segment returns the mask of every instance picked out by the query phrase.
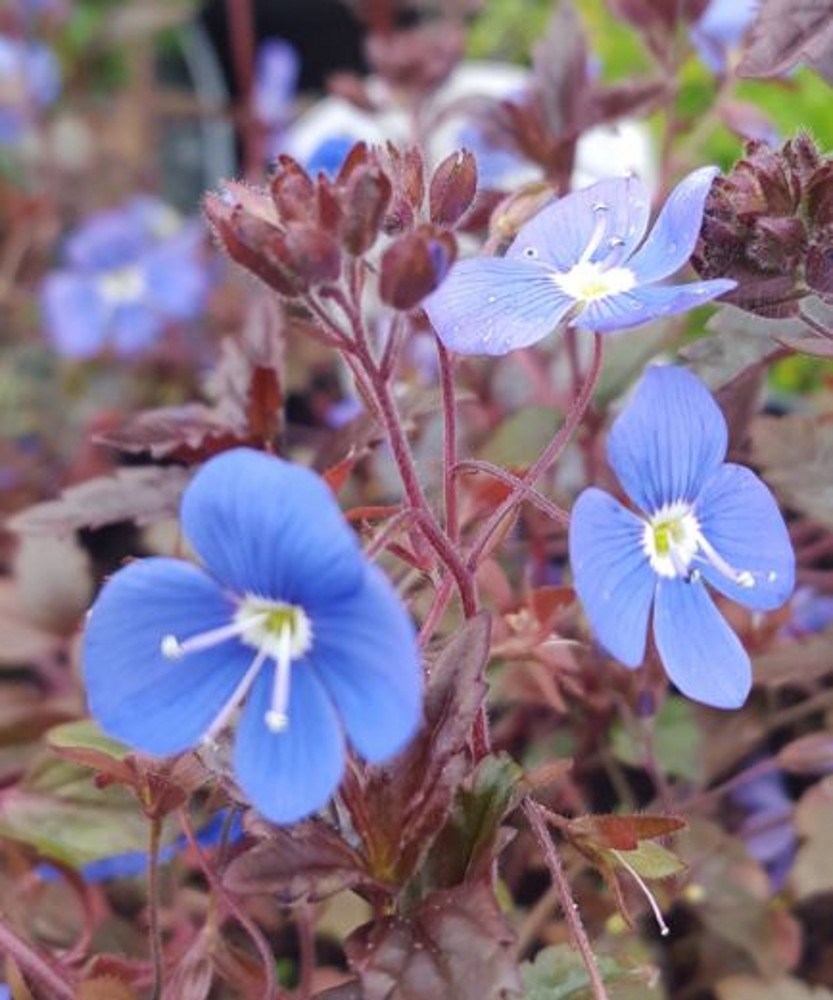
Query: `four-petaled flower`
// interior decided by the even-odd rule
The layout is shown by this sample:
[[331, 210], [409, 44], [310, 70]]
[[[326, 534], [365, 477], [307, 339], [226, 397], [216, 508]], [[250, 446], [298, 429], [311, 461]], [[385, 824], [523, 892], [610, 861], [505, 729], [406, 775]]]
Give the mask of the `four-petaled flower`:
[[500, 355], [536, 343], [566, 319], [580, 328], [606, 332], [627, 328], [698, 306], [736, 287], [732, 280], [718, 279], [678, 285], [655, 284], [680, 269], [691, 255], [700, 230], [704, 204], [717, 168], [703, 167], [688, 176], [673, 190], [645, 241], [651, 202], [641, 182], [632, 176], [605, 180], [556, 200], [523, 226], [503, 257], [470, 259], [456, 263], [443, 283], [422, 304], [445, 346], [460, 353]]
[[203, 233], [199, 226], [184, 222], [176, 211], [154, 197], [138, 196], [123, 206], [93, 215], [68, 238], [65, 249], [66, 267], [48, 274], [41, 288], [41, 303], [46, 332], [54, 347], [67, 358], [90, 358], [108, 346], [121, 356], [133, 356], [149, 348], [170, 324], [196, 320], [204, 310], [212, 282], [211, 270], [202, 249]]
[[615, 422], [608, 438], [608, 459], [623, 488], [640, 512], [634, 514], [606, 492], [592, 487], [581, 493], [571, 513], [569, 547], [576, 590], [596, 635], [608, 652], [630, 668], [644, 661], [649, 617], [653, 605], [653, 634], [659, 656], [672, 681], [687, 696], [715, 707], [736, 708], [745, 701], [751, 685], [751, 667], [746, 651], [712, 601], [705, 584], [749, 608], [762, 611], [777, 608], [789, 598], [794, 585], [794, 557], [786, 527], [770, 491], [750, 469], [726, 462], [727, 428], [722, 413], [705, 386], [692, 373], [673, 367], [649, 367], [633, 399]]
[[278, 823], [292, 822], [322, 807], [336, 790], [345, 766], [345, 735], [366, 760], [379, 763], [397, 753], [411, 738], [420, 723], [422, 674], [412, 622], [385, 574], [365, 559], [326, 484], [309, 470], [248, 449], [233, 449], [205, 463], [185, 492], [181, 512], [183, 530], [207, 571], [181, 560], [158, 557], [134, 562], [114, 575], [104, 587], [91, 612], [85, 636], [85, 674], [91, 712], [105, 731], [148, 754], [170, 755], [213, 741], [234, 720], [242, 703], [234, 750], [234, 769], [241, 788], [262, 814]]

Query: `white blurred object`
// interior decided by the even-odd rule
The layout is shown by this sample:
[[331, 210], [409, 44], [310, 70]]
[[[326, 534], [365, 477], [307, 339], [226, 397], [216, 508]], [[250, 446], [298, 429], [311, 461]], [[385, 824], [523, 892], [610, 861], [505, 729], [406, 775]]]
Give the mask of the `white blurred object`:
[[[508, 191], [528, 182], [542, 179], [540, 168], [505, 150], [488, 147], [481, 136], [479, 143], [472, 115], [466, 110], [466, 102], [476, 98], [518, 98], [531, 79], [530, 72], [518, 66], [489, 62], [463, 63], [436, 93], [425, 116], [432, 121], [427, 142], [429, 168], [436, 166], [444, 157], [462, 146], [474, 147], [482, 177], [492, 185]], [[339, 97], [328, 97], [317, 103], [297, 119], [284, 135], [282, 150], [304, 164], [312, 164], [333, 173], [338, 163], [318, 163], [315, 155], [329, 143], [333, 153], [337, 152], [336, 138], [348, 143], [364, 141], [370, 144], [412, 142], [416, 139], [412, 119], [397, 97], [381, 80], [372, 78], [367, 81], [368, 94], [386, 111], [371, 115]], [[656, 183], [656, 156], [648, 129], [641, 123], [625, 120], [616, 124], [598, 126], [589, 130], [579, 140], [572, 184], [577, 188], [612, 175], [635, 174], [652, 190]]]

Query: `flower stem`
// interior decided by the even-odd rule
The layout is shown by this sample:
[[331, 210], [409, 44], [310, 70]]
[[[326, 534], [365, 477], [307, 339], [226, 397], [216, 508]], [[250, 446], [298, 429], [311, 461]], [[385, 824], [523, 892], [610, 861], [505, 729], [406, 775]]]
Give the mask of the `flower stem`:
[[56, 971], [48, 960], [37, 952], [30, 944], [18, 936], [18, 935], [0, 919], [0, 952], [9, 956], [29, 978], [41, 985], [52, 1000], [72, 1000], [77, 995], [74, 986], [67, 970]]
[[455, 470], [457, 463], [457, 429], [455, 387], [453, 375], [453, 359], [439, 338], [435, 337], [439, 366], [443, 413], [443, 428], [444, 432], [443, 449], [443, 480], [446, 534], [453, 545], [459, 543], [460, 531]]
[[539, 806], [528, 798], [522, 807], [538, 843], [541, 848], [563, 911], [577, 949], [580, 953], [588, 975], [595, 1000], [610, 1000], [608, 995], [578, 909], [565, 875], [563, 867]]
[[537, 480], [556, 460], [569, 442], [579, 425], [589, 405], [600, 374], [603, 356], [603, 336], [595, 332], [593, 357], [590, 369], [580, 391], [573, 400], [564, 422], [548, 445], [525, 474], [510, 494], [494, 512], [473, 542], [466, 562], [471, 573], [475, 570], [492, 537], [507, 516], [524, 500], [528, 499], [532, 488]]
[[159, 919], [159, 852], [162, 820], [154, 816], [150, 821], [150, 831], [148, 857], [148, 905], [149, 937], [153, 974], [153, 983], [150, 1000], [157, 1000], [161, 995], [163, 987], [163, 952]]
[[265, 980], [261, 1000], [277, 1000], [283, 995], [279, 992], [276, 980], [274, 955], [259, 928], [241, 908], [224, 886], [216, 871], [212, 868], [196, 838], [193, 828], [185, 808], [181, 808], [178, 812], [181, 827], [191, 849], [194, 853], [205, 877], [212, 890], [238, 922], [248, 933], [262, 960]]

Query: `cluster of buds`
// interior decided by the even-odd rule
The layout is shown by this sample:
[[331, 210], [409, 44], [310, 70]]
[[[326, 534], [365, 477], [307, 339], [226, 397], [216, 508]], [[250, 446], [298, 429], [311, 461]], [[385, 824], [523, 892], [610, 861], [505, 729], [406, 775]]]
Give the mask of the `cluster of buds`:
[[797, 314], [802, 298], [813, 294], [833, 300], [833, 159], [822, 156], [809, 136], [802, 133], [776, 151], [760, 141], [748, 144], [745, 155], [725, 178], [716, 179], [707, 200], [700, 240], [692, 262], [703, 278], [724, 277], [735, 279], [738, 287], [724, 298], [746, 310], [777, 319]]
[[204, 208], [220, 243], [234, 260], [286, 298], [301, 299], [317, 294], [329, 297], [339, 285], [354, 296], [355, 262], [374, 251], [373, 267], [365, 272], [378, 274], [378, 295], [385, 304], [401, 310], [412, 309], [438, 285], [457, 255], [454, 228], [464, 227], [475, 199], [477, 178], [474, 158], [466, 152], [454, 153], [439, 165], [427, 185], [422, 155], [415, 149], [370, 149], [362, 143], [355, 145], [334, 180], [320, 174], [314, 179], [293, 159], [285, 155], [278, 158], [275, 174], [267, 188], [257, 189], [238, 183], [228, 183], [222, 193], [207, 196]]

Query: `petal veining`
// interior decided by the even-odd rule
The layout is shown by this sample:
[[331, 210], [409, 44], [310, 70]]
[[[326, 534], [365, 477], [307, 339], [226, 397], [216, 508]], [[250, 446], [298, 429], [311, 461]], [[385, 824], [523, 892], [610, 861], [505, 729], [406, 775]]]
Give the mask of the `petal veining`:
[[457, 262], [438, 288], [422, 304], [445, 347], [460, 353], [500, 355], [535, 343], [552, 332], [574, 304], [572, 299], [559, 290], [550, 269], [534, 262], [501, 258], [476, 258]]
[[726, 709], [738, 708], [746, 701], [751, 685], [751, 668], [749, 658], [742, 644], [718, 610], [702, 583], [663, 579], [658, 583], [654, 608], [654, 635], [658, 651], [666, 672], [682, 693], [695, 700], [714, 707]]
[[628, 667], [640, 666], [644, 658], [649, 613], [656, 580], [642, 547], [645, 524], [609, 494], [595, 488], [589, 488], [580, 495], [571, 512], [569, 539], [570, 561], [576, 590], [597, 638], [609, 652]]
[[229, 623], [234, 605], [213, 580], [197, 568], [180, 560], [153, 558], [131, 563], [107, 581], [92, 609], [84, 638], [84, 674], [91, 712], [106, 732], [141, 750], [156, 754], [175, 754], [196, 745], [228, 701], [252, 659], [252, 650], [233, 640], [178, 660], [164, 656], [160, 645], [166, 633], [182, 638]]
[[763, 482], [750, 469], [730, 463], [723, 466], [709, 479], [697, 500], [696, 507], [702, 533], [721, 558], [737, 570], [751, 574], [752, 586], [740, 586], [708, 562], [698, 563], [698, 567], [710, 584], [739, 603], [758, 610], [770, 610], [780, 606], [791, 596], [794, 586], [795, 559], [787, 528], [773, 496]]
[[238, 448], [213, 458], [201, 468], [184, 494], [181, 513], [184, 532], [209, 569], [223, 583], [239, 595], [249, 594], [304, 605], [310, 600], [348, 594], [361, 583], [363, 563], [357, 544], [327, 484], [312, 471], [250, 449]]
[[689, 174], [671, 192], [646, 240], [630, 260], [629, 265], [635, 273], [640, 284], [658, 281], [674, 273], [687, 263], [694, 249], [701, 227], [705, 202], [715, 176], [720, 172], [714, 166], [705, 166]]
[[[552, 202], [521, 228], [506, 254], [506, 258], [517, 260], [534, 258], [565, 273], [583, 258], [594, 242], [598, 244], [586, 259], [592, 262], [602, 262], [614, 249], [618, 260], [626, 259], [645, 234], [650, 212], [650, 200], [643, 184], [635, 177], [619, 177], [600, 181]], [[604, 231], [599, 232], [600, 223]]]
[[256, 808], [267, 818], [277, 823], [292, 823], [322, 808], [336, 790], [344, 769], [344, 741], [341, 725], [333, 703], [312, 669], [302, 660], [293, 665], [287, 727], [278, 732], [269, 729], [264, 721], [272, 703], [272, 671], [266, 668], [258, 678], [249, 696], [239, 724], [234, 753], [235, 772], [243, 790]]
[[413, 625], [398, 596], [385, 575], [375, 566], [367, 565], [363, 586], [344, 600], [311, 608], [315, 641], [309, 658], [318, 676], [336, 704], [351, 742], [363, 757], [372, 762], [380, 762], [398, 752], [413, 736], [420, 724], [423, 677]]
[[726, 454], [727, 432], [725, 420], [717, 404], [703, 383], [693, 375], [681, 368], [652, 366], [647, 369], [632, 399], [613, 424], [607, 446], [609, 461], [625, 491], [649, 515], [665, 506], [682, 501], [693, 502], [707, 479], [719, 468]]

